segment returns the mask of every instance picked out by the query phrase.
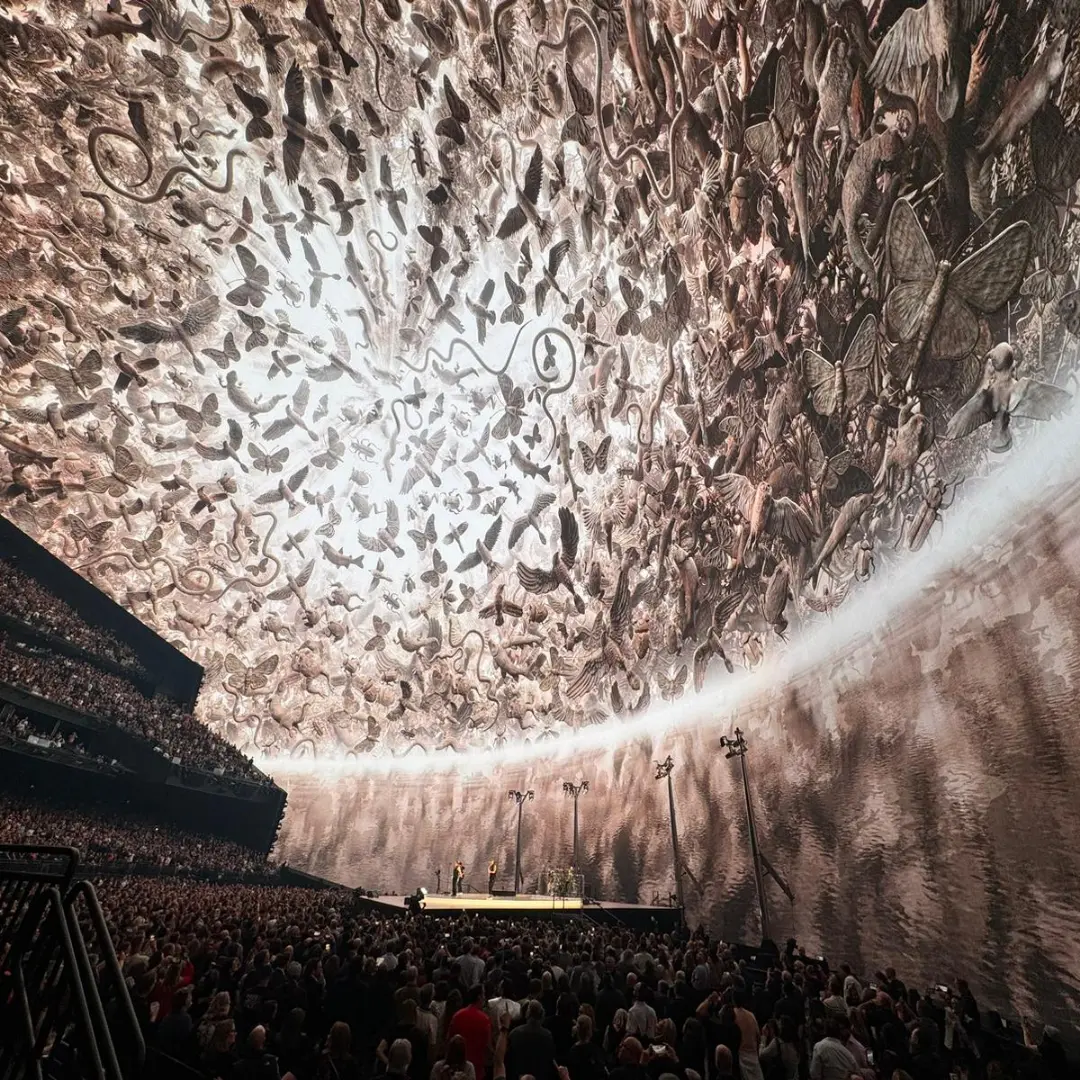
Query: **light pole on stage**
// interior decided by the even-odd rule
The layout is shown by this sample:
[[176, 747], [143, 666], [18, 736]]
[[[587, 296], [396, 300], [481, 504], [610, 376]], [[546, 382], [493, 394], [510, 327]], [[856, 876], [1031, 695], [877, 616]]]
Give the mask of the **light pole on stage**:
[[589, 780], [583, 780], [578, 784], [568, 781], [564, 781], [562, 786], [565, 795], [573, 799], [573, 867], [576, 874], [580, 873], [578, 815], [578, 800], [581, 795], [589, 791]]
[[734, 737], [721, 736], [719, 745], [726, 750], [727, 759], [739, 757], [746, 809], [748, 831], [756, 888], [759, 900], [762, 940], [771, 939], [767, 897], [765, 886], [765, 874], [770, 875], [793, 904], [794, 900], [793, 891], [760, 850], [757, 836], [746, 757], [748, 747], [741, 729], [735, 728]]
[[521, 845], [522, 811], [524, 802], [534, 798], [534, 791], [530, 789], [524, 792], [516, 790], [510, 790], [508, 794], [510, 799], [515, 800], [517, 805], [517, 824], [515, 866], [515, 893], [520, 892], [523, 884], [523, 876], [521, 868]]
[[675, 765], [672, 758], [669, 754], [665, 761], [656, 763], [655, 779], [667, 779], [675, 877], [677, 902], [680, 909], [685, 910], [682, 876], [683, 877], [677, 827], [672, 775]]

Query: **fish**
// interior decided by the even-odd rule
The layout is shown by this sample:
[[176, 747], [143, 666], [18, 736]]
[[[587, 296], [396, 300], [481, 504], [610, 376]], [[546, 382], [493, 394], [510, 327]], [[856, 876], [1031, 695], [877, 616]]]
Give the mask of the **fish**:
[[538, 466], [522, 453], [516, 444], [511, 441], [510, 457], [513, 462], [526, 477], [533, 478], [541, 478], [546, 482], [550, 482], [550, 465]]

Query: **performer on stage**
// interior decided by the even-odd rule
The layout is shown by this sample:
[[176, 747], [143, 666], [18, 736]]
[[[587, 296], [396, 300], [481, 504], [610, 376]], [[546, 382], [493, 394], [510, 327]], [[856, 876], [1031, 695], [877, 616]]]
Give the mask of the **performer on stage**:
[[452, 897], [456, 897], [461, 889], [464, 872], [464, 864], [459, 860], [453, 864], [452, 877]]
[[489, 887], [488, 891], [490, 896], [494, 894], [494, 886], [498, 867], [497, 866], [497, 862], [493, 857], [489, 863], [488, 874]]

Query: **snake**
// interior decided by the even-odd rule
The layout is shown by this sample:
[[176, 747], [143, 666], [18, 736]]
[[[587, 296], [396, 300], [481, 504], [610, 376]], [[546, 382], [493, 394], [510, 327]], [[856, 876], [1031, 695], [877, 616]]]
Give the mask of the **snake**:
[[393, 302], [388, 291], [388, 279], [383, 252], [393, 252], [397, 250], [400, 242], [395, 232], [390, 234], [393, 244], [387, 243], [385, 236], [378, 230], [373, 227], [368, 229], [365, 237], [369, 246], [377, 258], [381, 287], [381, 295], [388, 305], [392, 306]]
[[233, 183], [233, 162], [236, 157], [247, 157], [246, 153], [239, 149], [229, 149], [226, 158], [226, 178], [223, 184], [217, 185], [187, 165], [174, 165], [166, 172], [153, 195], [143, 195], [124, 189], [107, 176], [97, 156], [97, 145], [102, 137], [109, 136], [123, 140], [135, 147], [145, 162], [145, 174], [135, 182], [135, 187], [140, 187], [149, 180], [153, 170], [150, 152], [137, 138], [122, 129], [106, 125], [92, 127], [88, 134], [88, 151], [92, 165], [100, 180], [114, 192], [132, 201], [145, 205], [149, 205], [161, 201], [178, 175], [188, 175], [209, 191], [220, 194], [229, 193]]
[[112, 279], [110, 271], [106, 267], [87, 264], [84, 260], [62, 244], [50, 230], [36, 230], [27, 228], [10, 217], [6, 219], [15, 230], [27, 236], [44, 240], [50, 243], [58, 254], [63, 256], [88, 273], [103, 274], [105, 279], [101, 284], [106, 288], [111, 285]]
[[[72, 569], [81, 570], [108, 559], [121, 558], [132, 568], [141, 571], [150, 571], [159, 564], [165, 564], [169, 570], [172, 584], [175, 589], [183, 594], [195, 597], [204, 597], [213, 579], [212, 571], [200, 566], [188, 567], [178, 574], [177, 570], [171, 559], [163, 555], [158, 555], [144, 563], [135, 559], [130, 552], [122, 550], [111, 550], [94, 556]], [[185, 585], [188, 576], [195, 573], [207, 575], [208, 579], [207, 584], [201, 588]]]
[[269, 517], [272, 523], [265, 536], [261, 548], [261, 555], [274, 563], [274, 570], [270, 577], [263, 581], [257, 581], [245, 576], [233, 578], [216, 594], [206, 598], [212, 602], [217, 602], [233, 587], [243, 584], [257, 590], [265, 589], [275, 580], [281, 571], [281, 564], [279, 559], [268, 551], [268, 547], [271, 537], [278, 525], [276, 514], [272, 511], [261, 511], [252, 515], [252, 521], [265, 517]]
[[359, 0], [359, 24], [362, 35], [374, 55], [374, 84], [376, 93], [380, 102], [384, 108], [391, 112], [400, 114], [406, 112], [408, 108], [398, 108], [389, 105], [383, 96], [380, 76], [381, 68], [381, 56], [378, 48], [371, 36], [366, 23], [366, 0]]
[[[549, 409], [549, 399], [554, 396], [559, 396], [571, 389], [576, 378], [577, 366], [577, 357], [573, 342], [563, 330], [554, 326], [548, 326], [538, 332], [533, 341], [531, 354], [534, 370], [543, 383], [548, 384], [541, 398], [541, 408], [552, 428], [552, 443], [545, 458], [550, 457], [558, 441], [558, 428]], [[570, 373], [566, 382], [558, 386], [551, 385], [557, 379], [557, 374], [549, 376], [543, 372], [537, 358], [537, 350], [541, 339], [551, 336], [561, 339], [570, 351], [572, 360]]]
[[154, 30], [172, 44], [182, 46], [189, 37], [194, 37], [209, 43], [219, 43], [224, 41], [232, 34], [234, 26], [233, 12], [228, 0], [222, 0], [227, 14], [227, 21], [224, 29], [218, 36], [209, 36], [185, 24], [181, 29], [178, 37], [173, 37], [166, 29], [159, 13], [154, 5], [148, 0], [132, 0], [133, 5], [149, 12]]
[[[670, 191], [665, 193], [657, 180], [647, 156], [640, 146], [632, 144], [619, 153], [614, 153], [608, 143], [602, 116], [601, 97], [604, 66], [602, 45], [599, 30], [592, 16], [581, 7], [572, 4], [564, 12], [562, 34], [557, 41], [543, 40], [536, 44], [534, 66], [539, 62], [541, 51], [565, 51], [569, 43], [572, 18], [576, 18], [585, 26], [593, 42], [596, 57], [593, 93], [593, 115], [597, 125], [601, 148], [608, 165], [615, 170], [622, 169], [632, 158], [641, 165], [661, 206], [668, 207], [675, 203], [677, 196], [675, 150], [674, 136], [677, 126], [690, 114], [691, 102], [683, 71], [670, 32], [663, 26], [665, 45], [671, 54], [681, 94], [681, 103], [669, 127], [668, 147]], [[504, 75], [502, 46], [497, 30], [497, 16], [517, 0], [501, 0], [494, 17], [496, 46], [500, 65], [500, 75]]]
[[[479, 664], [487, 643], [480, 631], [474, 628], [467, 631], [456, 644], [452, 639], [452, 627], [451, 625], [450, 643], [456, 651], [449, 656], [461, 656], [464, 652], [466, 642], [473, 636], [477, 637], [480, 641], [480, 646], [476, 658], [473, 672], [477, 681], [485, 686], [485, 698], [496, 705], [497, 710], [495, 719], [492, 723], [497, 721], [501, 713], [503, 702], [493, 693], [494, 680], [480, 674]], [[455, 663], [454, 668], [462, 674], [466, 668], [459, 668]]]
[[404, 398], [395, 398], [391, 403], [390, 408], [391, 416], [395, 424], [395, 429], [390, 438], [387, 453], [383, 460], [383, 466], [389, 479], [391, 476], [390, 463], [396, 453], [398, 438], [402, 429], [402, 422], [396, 411], [396, 406], [401, 405], [405, 426], [410, 430], [417, 430], [424, 424], [421, 417], [415, 426], [409, 422], [407, 411], [409, 404]]
[[642, 431], [646, 419], [646, 415], [640, 404], [636, 402], [631, 403], [626, 410], [626, 415], [628, 420], [632, 412], [636, 412], [638, 419], [636, 441], [639, 447], [648, 448], [653, 446], [655, 422], [663, 401], [664, 396], [675, 375], [674, 349], [673, 344], [669, 342], [667, 361], [653, 401], [648, 410], [648, 427], [649, 437], [647, 442], [642, 437]]

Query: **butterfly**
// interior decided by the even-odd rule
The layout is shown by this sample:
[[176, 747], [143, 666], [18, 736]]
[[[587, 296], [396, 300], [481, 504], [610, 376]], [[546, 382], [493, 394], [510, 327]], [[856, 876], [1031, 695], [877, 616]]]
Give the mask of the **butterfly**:
[[523, 440], [530, 450], [535, 448], [541, 441], [542, 438], [538, 423], [534, 423], [534, 427], [531, 434], [527, 433], [523, 436]]
[[249, 455], [252, 457], [254, 466], [257, 470], [266, 472], [267, 474], [281, 472], [290, 452], [288, 447], [282, 447], [271, 454], [266, 454], [258, 444], [249, 442], [247, 447]]
[[515, 385], [508, 375], [501, 373], [498, 377], [498, 383], [504, 404], [504, 410], [492, 431], [492, 436], [497, 440], [505, 439], [509, 435], [517, 437], [521, 430], [525, 398], [523, 389]]
[[210, 516], [201, 527], [197, 528], [187, 521], [182, 519], [178, 522], [182, 533], [188, 544], [204, 547], [212, 540], [216, 522], [214, 518]]
[[562, 322], [575, 331], [585, 324], [586, 319], [584, 313], [584, 298], [579, 298], [576, 303], [575, 307], [562, 315]]
[[251, 331], [245, 343], [245, 351], [249, 352], [257, 348], [269, 346], [269, 337], [264, 333], [267, 323], [262, 317], [252, 315], [242, 310], [238, 312], [241, 319]]
[[316, 535], [332, 538], [335, 534], [336, 528], [343, 519], [332, 504], [328, 510], [327, 521], [315, 530]]
[[436, 272], [443, 266], [447, 265], [450, 260], [449, 252], [443, 244], [443, 230], [438, 226], [430, 226], [422, 224], [418, 226], [418, 231], [423, 239], [431, 246], [432, 250], [429, 261], [429, 266], [432, 273]]
[[364, 647], [365, 651], [381, 651], [385, 649], [386, 643], [386, 636], [390, 630], [390, 623], [382, 619], [376, 615], [372, 619], [373, 636], [365, 643]]
[[72, 538], [77, 542], [85, 539], [95, 545], [101, 543], [115, 522], [110, 521], [101, 521], [92, 526], [88, 526], [84, 520], [78, 515], [69, 515], [64, 519], [68, 527]]
[[619, 275], [619, 286], [622, 297], [627, 309], [618, 319], [615, 329], [618, 336], [625, 336], [629, 334], [639, 334], [641, 330], [640, 308], [644, 302], [644, 292], [640, 287], [633, 284], [623, 275]]
[[663, 699], [667, 701], [673, 701], [682, 696], [687, 682], [688, 672], [688, 666], [684, 663], [676, 672], [669, 676], [665, 676], [662, 672], [657, 672], [657, 679]]
[[532, 273], [534, 266], [529, 239], [527, 236], [522, 242], [519, 249], [519, 259], [517, 269], [517, 278], [519, 283], [523, 283], [526, 277]]
[[321, 468], [333, 468], [340, 464], [344, 459], [346, 448], [336, 429], [330, 426], [327, 433], [327, 447], [313, 456], [311, 460], [314, 465]]
[[157, 525], [148, 536], [143, 539], [135, 539], [131, 537], [121, 537], [121, 543], [132, 552], [132, 557], [141, 562], [149, 562], [161, 551], [164, 534], [162, 527]]
[[513, 280], [509, 273], [504, 271], [504, 282], [509, 299], [509, 305], [501, 312], [500, 323], [514, 322], [520, 326], [524, 321], [524, 312], [523, 307], [526, 297], [526, 292], [518, 283]]
[[822, 416], [835, 416], [841, 420], [867, 397], [871, 387], [872, 367], [876, 353], [877, 341], [877, 319], [869, 312], [861, 322], [842, 359], [834, 364], [814, 350], [806, 349], [803, 354], [804, 366], [815, 410]]
[[176, 414], [182, 418], [188, 431], [193, 434], [199, 434], [204, 427], [215, 428], [221, 425], [222, 418], [218, 408], [218, 399], [216, 394], [210, 393], [204, 399], [198, 411], [185, 403], [173, 402], [173, 408]]
[[359, 178], [359, 174], [367, 171], [366, 154], [365, 149], [352, 129], [345, 128], [339, 119], [329, 123], [329, 130], [347, 157], [346, 180], [351, 184]]
[[113, 471], [109, 474], [86, 480], [86, 488], [95, 494], [108, 494], [114, 497], [120, 497], [142, 478], [142, 469], [134, 460], [133, 454], [124, 445], [116, 447], [114, 452]]
[[662, 305], [650, 299], [650, 314], [641, 321], [640, 334], [650, 343], [670, 343], [677, 339], [689, 321], [691, 302], [689, 290], [684, 280], [673, 281], [669, 278], [667, 297]]
[[450, 115], [440, 120], [436, 126], [436, 134], [442, 137], [450, 139], [460, 146], [465, 144], [465, 134], [464, 127], [471, 121], [471, 111], [468, 105], [457, 93], [448, 77], [444, 74], [443, 89]]
[[230, 330], [225, 336], [221, 349], [209, 347], [204, 348], [200, 351], [215, 362], [220, 369], [227, 369], [233, 363], [238, 363], [241, 357], [233, 334]]
[[448, 564], [436, 548], [433, 552], [433, 569], [424, 572], [421, 576], [421, 581], [430, 586], [435, 587], [439, 585], [441, 580], [441, 575], [447, 572], [448, 568]]
[[234, 654], [230, 653], [225, 658], [225, 667], [228, 673], [224, 684], [231, 690], [240, 695], [246, 695], [256, 693], [262, 690], [268, 685], [269, 677], [278, 668], [279, 658], [276, 653], [250, 667], [245, 664]]
[[591, 474], [594, 470], [603, 474], [607, 469], [610, 449], [613, 437], [609, 434], [602, 439], [594, 452], [585, 442], [578, 441], [578, 448], [586, 474]]
[[[978, 343], [980, 332], [979, 316], [992, 313], [1005, 304], [1019, 287], [1028, 261], [1032, 240], [1031, 226], [1021, 220], [1009, 226], [953, 269], [948, 261], [937, 262], [928, 239], [910, 203], [901, 198], [893, 204], [886, 235], [887, 264], [894, 284], [884, 303], [883, 315], [891, 338], [899, 343], [888, 358], [895, 377], [906, 381], [910, 375], [917, 380], [925, 361], [959, 360], [967, 356]], [[928, 303], [938, 296], [939, 303]]]
[[36, 361], [34, 367], [41, 376], [51, 382], [60, 394], [65, 397], [71, 397], [94, 390], [101, 386], [103, 378], [100, 374], [104, 364], [98, 349], [90, 349], [82, 359], [70, 367], [65, 367], [45, 361]]
[[433, 547], [437, 540], [437, 534], [435, 528], [434, 515], [432, 514], [428, 517], [426, 525], [423, 531], [412, 529], [408, 530], [408, 534], [416, 546], [418, 551], [423, 552], [430, 543]]
[[[329, 403], [328, 394], [324, 394], [320, 399], [313, 413], [312, 419], [315, 424], [329, 415]], [[336, 439], [336, 432], [334, 436]]]
[[[771, 169], [778, 163], [793, 132], [796, 115], [795, 105], [792, 96], [792, 81], [787, 59], [781, 54], [774, 54], [778, 56], [774, 77], [773, 102], [771, 112], [765, 121], [748, 126], [743, 136], [747, 147], [766, 169]], [[767, 73], [765, 66], [759, 79]]]
[[252, 252], [244, 245], [238, 243], [235, 249], [239, 258], [244, 276], [244, 281], [226, 294], [226, 299], [237, 307], [252, 306], [261, 307], [265, 301], [270, 282], [269, 270], [258, 262]]

